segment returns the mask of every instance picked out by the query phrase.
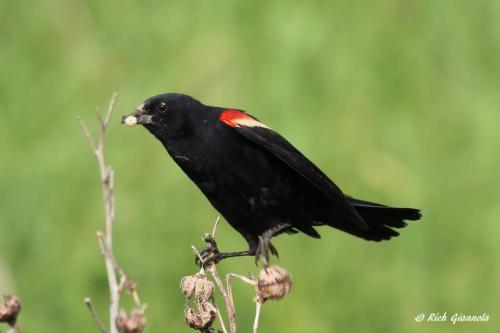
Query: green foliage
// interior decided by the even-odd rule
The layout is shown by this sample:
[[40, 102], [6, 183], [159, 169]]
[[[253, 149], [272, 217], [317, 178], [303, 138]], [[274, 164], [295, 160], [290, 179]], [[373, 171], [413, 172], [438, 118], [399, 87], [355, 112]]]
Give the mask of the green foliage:
[[[490, 1], [397, 1], [355, 2], [343, 0], [295, 2], [283, 1], [83, 1], [0, 1], [0, 107], [2, 119], [0, 123], [0, 292], [14, 291], [24, 302], [20, 323], [25, 332], [96, 332], [82, 300], [91, 295], [99, 311], [105, 315], [108, 300], [105, 273], [94, 233], [103, 226], [103, 211], [96, 164], [75, 119], [79, 114], [95, 129], [94, 108], [106, 106], [113, 91], [121, 93], [107, 143], [108, 160], [116, 171], [117, 218], [115, 233], [115, 254], [126, 270], [139, 284], [140, 295], [148, 304], [148, 332], [190, 332], [182, 320], [184, 300], [177, 287], [181, 276], [195, 272], [190, 244], [200, 245], [200, 236], [210, 229], [217, 213], [167, 156], [162, 147], [144, 129], [119, 126], [119, 116], [130, 112], [147, 97], [162, 92], [186, 92], [209, 104], [244, 108], [286, 136], [320, 166], [347, 192], [366, 199], [423, 208], [424, 220], [403, 231], [400, 239], [380, 244], [367, 243], [327, 228], [320, 229], [324, 238], [320, 242], [303, 236], [282, 236], [275, 242], [281, 253], [281, 264], [293, 274], [295, 283], [290, 295], [282, 301], [265, 303], [261, 332], [498, 332], [500, 264], [498, 260], [500, 224], [500, 138], [499, 134], [500, 114], [500, 2]], [[487, 324], [416, 323], [413, 319], [419, 312], [489, 313], [492, 318]], [[235, 286], [239, 326], [248, 332], [253, 318], [252, 293], [247, 286]], [[223, 222], [218, 239], [223, 250], [242, 250], [245, 242]], [[244, 273], [257, 271], [250, 258], [222, 263], [221, 270]]]

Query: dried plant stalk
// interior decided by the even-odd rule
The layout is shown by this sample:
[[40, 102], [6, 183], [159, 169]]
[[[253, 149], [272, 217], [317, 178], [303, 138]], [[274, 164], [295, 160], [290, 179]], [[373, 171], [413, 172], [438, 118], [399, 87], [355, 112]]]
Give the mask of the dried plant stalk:
[[[128, 277], [118, 264], [113, 255], [113, 241], [112, 236], [115, 213], [114, 184], [114, 172], [111, 166], [106, 163], [104, 152], [105, 134], [110, 122], [112, 113], [116, 104], [117, 94], [114, 92], [104, 118], [97, 112], [97, 117], [99, 121], [99, 132], [97, 141], [95, 142], [83, 120], [79, 118], [78, 120], [90, 147], [96, 158], [98, 164], [105, 214], [105, 232], [97, 231], [96, 235], [105, 263], [108, 281], [110, 296], [109, 319], [109, 333], [118, 333], [118, 329], [116, 323], [119, 316], [119, 309], [120, 295], [123, 290], [127, 290], [131, 295], [137, 308], [134, 313], [144, 313], [144, 308], [141, 303], [140, 298], [137, 292], [135, 283], [131, 280]], [[92, 304], [91, 299], [87, 296], [85, 303], [98, 327], [102, 333], [107, 333], [107, 332]], [[145, 318], [139, 318], [143, 320], [145, 324]]]

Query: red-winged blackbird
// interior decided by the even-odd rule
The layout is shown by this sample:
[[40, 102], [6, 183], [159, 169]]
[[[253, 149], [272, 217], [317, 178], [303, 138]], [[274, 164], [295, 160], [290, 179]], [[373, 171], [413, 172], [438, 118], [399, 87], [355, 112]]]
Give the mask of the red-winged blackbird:
[[160, 141], [174, 160], [203, 193], [215, 208], [249, 243], [249, 251], [216, 254], [218, 260], [232, 256], [255, 255], [257, 260], [262, 254], [267, 264], [269, 253], [278, 254], [270, 241], [272, 237], [285, 232], [292, 234], [300, 231], [314, 238], [321, 238], [314, 226], [328, 225], [363, 239], [373, 241], [387, 240], [400, 234], [393, 229], [406, 227], [406, 220], [417, 220], [421, 218], [420, 210], [411, 208], [396, 208], [353, 198], [344, 194], [326, 175], [282, 136], [245, 112], [237, 109], [206, 106], [188, 95], [168, 93], [149, 98], [133, 113], [123, 120], [130, 125], [137, 123], [142, 124]]

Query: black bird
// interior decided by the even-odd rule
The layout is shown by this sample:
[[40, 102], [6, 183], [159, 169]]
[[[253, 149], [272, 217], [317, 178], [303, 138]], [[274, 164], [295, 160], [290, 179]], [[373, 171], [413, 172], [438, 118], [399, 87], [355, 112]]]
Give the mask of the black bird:
[[217, 253], [217, 260], [235, 256], [255, 255], [257, 260], [262, 255], [267, 266], [270, 253], [277, 255], [277, 251], [270, 241], [272, 237], [282, 233], [292, 234], [302, 232], [314, 238], [321, 238], [315, 226], [328, 225], [363, 239], [371, 241], [388, 240], [400, 234], [393, 229], [407, 226], [405, 220], [418, 220], [421, 216], [420, 210], [411, 208], [396, 208], [354, 198], [344, 194], [324, 173], [282, 136], [262, 123], [256, 118], [238, 109], [207, 106], [188, 95], [169, 93], [149, 98], [130, 115], [122, 118], [129, 125], [142, 124], [160, 141], [174, 160], [203, 193], [214, 207], [248, 242], [249, 250], [229, 253]]

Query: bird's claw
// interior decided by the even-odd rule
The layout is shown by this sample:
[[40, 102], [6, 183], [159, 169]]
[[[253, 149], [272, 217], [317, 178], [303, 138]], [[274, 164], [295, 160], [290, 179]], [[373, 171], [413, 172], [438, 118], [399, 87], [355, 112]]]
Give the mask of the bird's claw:
[[217, 263], [223, 259], [220, 253], [215, 240], [212, 235], [206, 234], [203, 239], [206, 243], [205, 248], [200, 252], [200, 256], [196, 255], [195, 260], [196, 266], [203, 267], [210, 263]]
[[195, 262], [197, 266], [201, 267], [205, 267], [210, 264], [216, 264], [220, 262], [224, 258], [220, 253], [208, 252], [203, 256], [202, 255], [202, 260], [201, 262], [199, 257], [195, 257]]
[[214, 237], [210, 234], [205, 234], [204, 238], [203, 236], [203, 240], [206, 244], [206, 245], [205, 249], [209, 248], [213, 248], [217, 249], [217, 244]]
[[265, 268], [269, 266], [270, 258], [270, 253], [278, 258], [279, 258], [279, 254], [277, 250], [274, 246], [270, 241], [271, 239], [272, 238], [266, 235], [262, 235], [264, 236], [259, 236], [259, 240], [258, 245], [256, 250], [255, 261], [256, 265], [258, 265], [258, 261], [262, 255], [263, 264]]

